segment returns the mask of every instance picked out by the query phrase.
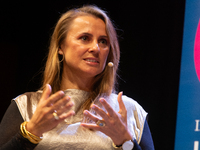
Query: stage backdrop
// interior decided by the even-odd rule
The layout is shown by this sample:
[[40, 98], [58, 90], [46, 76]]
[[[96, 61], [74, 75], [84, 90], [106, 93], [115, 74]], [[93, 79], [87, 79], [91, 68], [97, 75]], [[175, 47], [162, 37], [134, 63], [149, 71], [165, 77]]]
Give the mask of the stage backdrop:
[[200, 138], [200, 0], [186, 0], [185, 11], [184, 29], [183, 36], [182, 58], [181, 63], [180, 77], [179, 96], [178, 105], [177, 118], [176, 131], [175, 146], [175, 150], [200, 150], [199, 146]]

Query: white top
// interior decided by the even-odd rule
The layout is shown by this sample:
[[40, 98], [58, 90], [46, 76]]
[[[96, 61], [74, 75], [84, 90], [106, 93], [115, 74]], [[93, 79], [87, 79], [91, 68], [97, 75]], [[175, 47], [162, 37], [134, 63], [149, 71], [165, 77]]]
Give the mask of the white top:
[[[43, 134], [43, 140], [36, 146], [35, 150], [42, 150], [46, 149], [50, 150], [75, 149], [93, 150], [91, 149], [100, 150], [110, 150], [114, 149], [112, 145], [112, 141], [110, 137], [107, 136], [103, 133], [99, 131], [92, 131], [84, 128], [80, 126], [81, 121], [83, 120], [83, 116], [82, 112], [79, 108], [85, 101], [89, 97], [89, 93], [85, 91], [74, 89], [69, 89], [63, 92], [67, 95], [69, 95], [74, 103], [74, 105], [72, 108], [75, 112], [75, 116], [72, 117], [61, 123], [55, 128]], [[145, 111], [137, 102], [130, 98], [126, 96], [122, 96], [122, 99], [126, 107], [127, 111], [127, 122], [128, 128], [133, 137], [134, 137], [139, 144], [142, 136], [143, 129], [147, 113]], [[42, 91], [35, 92], [29, 92], [19, 96], [15, 100], [24, 121], [29, 121], [36, 109], [38, 103], [42, 94]], [[106, 97], [107, 102], [111, 105], [113, 109], [117, 112], [119, 111], [119, 105], [117, 99], [117, 94], [112, 93], [109, 97]], [[93, 102], [101, 107], [100, 103], [97, 99]]]

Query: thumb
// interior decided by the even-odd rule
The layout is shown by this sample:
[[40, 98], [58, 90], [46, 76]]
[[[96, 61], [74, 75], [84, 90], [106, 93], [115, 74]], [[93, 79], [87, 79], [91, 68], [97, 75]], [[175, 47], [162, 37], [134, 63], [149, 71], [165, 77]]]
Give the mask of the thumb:
[[43, 93], [41, 99], [43, 100], [47, 100], [45, 99], [49, 98], [50, 94], [51, 94], [52, 90], [51, 86], [48, 84], [47, 83], [43, 91]]
[[117, 100], [118, 98], [119, 108], [119, 112], [118, 113], [125, 115], [126, 115], [126, 108], [123, 102], [122, 97], [123, 92], [120, 92], [118, 95]]

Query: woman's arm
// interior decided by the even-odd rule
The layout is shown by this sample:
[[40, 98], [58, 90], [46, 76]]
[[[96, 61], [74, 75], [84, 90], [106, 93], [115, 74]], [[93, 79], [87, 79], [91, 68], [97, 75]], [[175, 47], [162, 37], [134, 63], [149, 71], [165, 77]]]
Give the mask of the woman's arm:
[[[96, 124], [88, 123], [81, 123], [81, 126], [94, 130], [100, 131], [102, 132], [111, 138], [114, 144], [115, 145], [119, 145], [117, 146], [123, 145], [124, 142], [132, 139], [132, 136], [128, 130], [127, 123], [127, 110], [122, 99], [122, 92], [120, 92], [117, 97], [119, 105], [119, 111], [115, 112], [113, 109], [109, 104], [104, 98], [100, 98], [99, 100], [105, 109], [106, 109], [107, 113], [102, 109], [98, 106], [94, 104], [91, 105], [91, 108], [98, 114], [103, 118], [99, 119], [99, 117], [86, 110], [84, 111], [84, 115], [94, 121]], [[142, 137], [140, 145], [138, 145], [136, 140], [132, 141], [134, 142], [134, 146], [133, 150], [154, 150], [154, 148], [152, 139], [150, 131], [148, 126], [147, 121], [145, 121], [144, 126]], [[97, 122], [100, 120], [105, 124], [103, 125], [98, 125]]]
[[140, 144], [137, 143], [136, 139], [132, 139], [132, 140], [134, 144], [134, 146], [132, 150], [154, 150], [154, 146], [153, 142], [149, 128], [147, 121], [145, 120], [144, 128], [142, 138]]
[[10, 150], [12, 149], [19, 150], [17, 149], [21, 150], [25, 149], [26, 150], [30, 150], [34, 149], [37, 144], [34, 144], [32, 143], [21, 135], [20, 132], [20, 124], [24, 121], [15, 102], [16, 101], [12, 101], [5, 114], [1, 122], [0, 127], [0, 149], [3, 150]]
[[139, 145], [138, 144], [136, 140], [134, 140], [134, 146], [133, 150], [154, 150], [154, 146], [151, 134], [147, 121], [145, 119], [145, 122], [142, 136], [141, 141]]

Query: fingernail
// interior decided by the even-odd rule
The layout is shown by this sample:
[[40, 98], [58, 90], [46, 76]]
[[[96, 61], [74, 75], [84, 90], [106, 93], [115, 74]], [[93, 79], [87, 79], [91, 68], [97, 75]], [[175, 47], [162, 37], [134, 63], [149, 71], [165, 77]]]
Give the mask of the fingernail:
[[48, 84], [47, 83], [44, 90], [46, 90], [50, 89], [51, 91], [51, 86]]
[[84, 115], [88, 115], [88, 112], [86, 111], [84, 111]]
[[74, 102], [72, 102], [68, 105], [71, 106], [75, 105], [74, 104]]
[[66, 100], [70, 100], [72, 98], [69, 96], [68, 95]]
[[92, 105], [91, 108], [94, 109], [95, 109], [95, 105]]
[[59, 91], [59, 95], [62, 95], [60, 96], [64, 97], [64, 92], [63, 91]]
[[71, 115], [75, 115], [75, 112], [73, 111], [72, 110]]
[[105, 100], [102, 98], [100, 98], [99, 101], [102, 102]]

